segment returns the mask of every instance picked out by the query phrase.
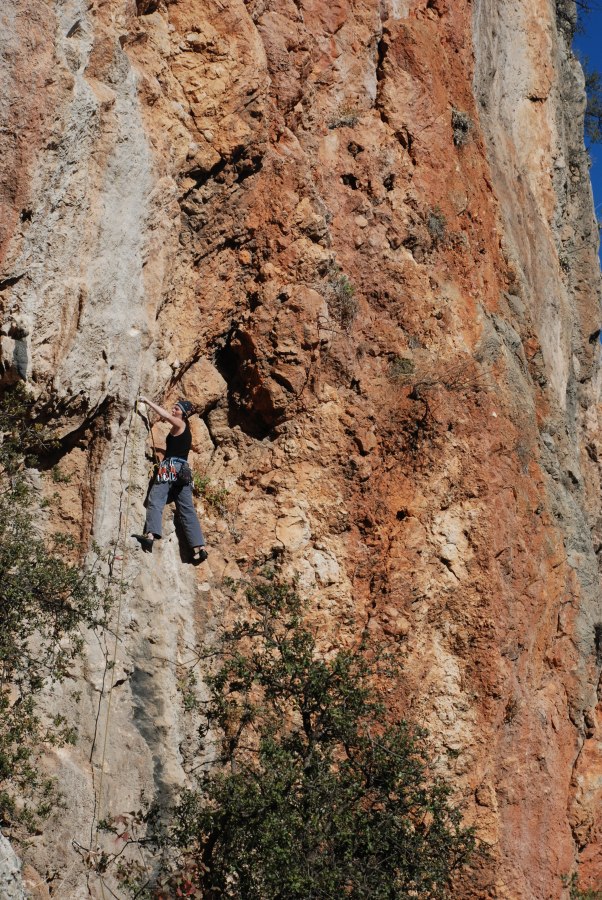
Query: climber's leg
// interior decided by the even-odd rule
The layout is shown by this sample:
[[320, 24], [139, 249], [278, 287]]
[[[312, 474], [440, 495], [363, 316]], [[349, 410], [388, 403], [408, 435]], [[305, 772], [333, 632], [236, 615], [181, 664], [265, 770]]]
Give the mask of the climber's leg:
[[146, 520], [144, 528], [144, 532], [145, 536], [150, 535], [160, 538], [162, 533], [162, 516], [165, 505], [168, 499], [169, 491], [171, 486], [169, 482], [154, 483], [148, 496]]
[[194, 505], [191, 485], [185, 485], [174, 489], [174, 498], [179, 516], [185, 535], [187, 541], [191, 549], [205, 546], [205, 540], [203, 534]]

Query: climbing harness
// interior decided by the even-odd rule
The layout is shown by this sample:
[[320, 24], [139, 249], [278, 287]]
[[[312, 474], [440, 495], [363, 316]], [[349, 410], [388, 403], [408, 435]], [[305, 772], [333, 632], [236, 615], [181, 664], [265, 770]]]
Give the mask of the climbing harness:
[[[166, 457], [159, 465], [156, 476], [157, 483], [172, 483], [181, 486], [192, 484], [192, 470], [185, 459], [178, 457]], [[177, 463], [181, 464], [176, 468]]]

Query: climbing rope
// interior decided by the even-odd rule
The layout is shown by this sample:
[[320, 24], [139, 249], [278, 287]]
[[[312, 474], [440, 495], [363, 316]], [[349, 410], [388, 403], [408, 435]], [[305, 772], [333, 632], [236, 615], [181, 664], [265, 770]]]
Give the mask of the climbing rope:
[[[95, 834], [98, 834], [98, 826], [102, 819], [101, 815], [103, 798], [102, 796], [108, 739], [112, 707], [112, 698], [115, 680], [116, 663], [119, 640], [123, 602], [126, 587], [125, 574], [129, 549], [128, 534], [130, 499], [133, 477], [133, 469], [137, 446], [138, 404], [136, 399], [130, 421], [131, 446], [126, 494], [126, 502], [123, 523], [122, 552], [120, 557], [116, 556], [119, 545], [119, 538], [117, 542], [115, 559], [121, 562], [118, 592], [117, 615], [115, 629], [115, 637], [113, 654], [111, 664], [111, 678], [108, 694], [99, 780], [98, 797], [95, 812]], [[101, 875], [100, 883], [103, 900], [106, 900], [103, 879]]]
[[[98, 836], [99, 825], [102, 821], [103, 789], [106, 759], [111, 719], [113, 689], [114, 691], [117, 655], [120, 638], [121, 620], [126, 587], [125, 574], [127, 566], [129, 551], [128, 533], [129, 527], [130, 498], [133, 480], [134, 462], [137, 456], [138, 422], [140, 416], [151, 438], [154, 466], [159, 462], [150, 421], [138, 409], [138, 402], [136, 400], [130, 420], [130, 451], [123, 523], [123, 533], [117, 539], [114, 560], [121, 561], [118, 591], [117, 614], [114, 633], [115, 637], [112, 658], [109, 664], [111, 672], [110, 685], [108, 691], [98, 789], [92, 826], [92, 832]], [[106, 900], [104, 880], [100, 874], [100, 887], [103, 900]], [[121, 541], [121, 556], [117, 555]]]

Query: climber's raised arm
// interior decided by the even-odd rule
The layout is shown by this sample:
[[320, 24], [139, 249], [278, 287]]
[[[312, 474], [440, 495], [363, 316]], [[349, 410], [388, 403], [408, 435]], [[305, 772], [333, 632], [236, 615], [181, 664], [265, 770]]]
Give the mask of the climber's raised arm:
[[154, 411], [163, 419], [170, 423], [177, 431], [173, 433], [179, 434], [185, 430], [185, 423], [183, 420], [181, 411], [177, 414], [177, 410], [175, 415], [173, 409], [171, 413], [169, 411], [145, 397], [144, 396], [140, 396], [137, 401], [144, 403]]

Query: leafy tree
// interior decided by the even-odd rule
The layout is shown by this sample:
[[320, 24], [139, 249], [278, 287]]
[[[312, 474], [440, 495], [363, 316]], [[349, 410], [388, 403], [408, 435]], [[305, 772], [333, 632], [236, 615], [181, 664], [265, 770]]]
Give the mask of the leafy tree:
[[599, 0], [575, 0], [575, 4], [578, 10], [582, 13], [586, 15], [594, 11], [600, 11], [602, 7], [598, 1]]
[[592, 143], [602, 143], [602, 74], [599, 70], [594, 70], [590, 68], [589, 60], [585, 59], [583, 64], [584, 68], [587, 98], [587, 102], [585, 116], [585, 134], [587, 139]]
[[[586, 57], [582, 61], [584, 71], [587, 100], [585, 115], [585, 137], [592, 143], [602, 143], [602, 74], [597, 70], [591, 67], [590, 60]], [[585, 17], [593, 12], [602, 12], [602, 4], [597, 0], [576, 0], [576, 5], [580, 18], [578, 24], [578, 30], [585, 32]]]
[[44, 690], [68, 677], [70, 665], [83, 647], [82, 627], [96, 624], [107, 595], [99, 590], [94, 572], [66, 561], [65, 556], [76, 549], [64, 536], [56, 535], [47, 540], [41, 534], [39, 521], [43, 506], [24, 467], [52, 445], [52, 437], [48, 431], [34, 422], [30, 414], [31, 404], [24, 389], [18, 386], [4, 392], [0, 404], [0, 824], [4, 826], [19, 820], [32, 827], [36, 813], [43, 815], [49, 812], [57, 798], [51, 781], [40, 774], [39, 758], [44, 746], [75, 741], [76, 734], [62, 716], [48, 717], [41, 709], [41, 698]]
[[598, 0], [556, 0], [556, 11], [557, 21], [560, 27], [566, 34], [570, 42], [576, 33], [583, 34], [586, 30], [585, 22], [589, 14], [602, 10], [602, 3]]
[[[587, 100], [584, 125], [586, 139], [595, 144], [602, 142], [602, 74], [597, 70], [591, 67], [588, 57], [581, 60], [584, 71]], [[602, 3], [598, 0], [556, 0], [557, 19], [560, 27], [565, 30], [570, 40], [576, 32], [585, 34], [586, 28], [587, 16], [593, 12], [602, 12]]]
[[453, 803], [450, 786], [434, 773], [425, 730], [387, 713], [384, 690], [395, 685], [399, 666], [386, 658], [371, 659], [366, 648], [339, 651], [327, 657], [318, 652], [314, 635], [302, 622], [303, 609], [295, 585], [272, 575], [246, 586], [248, 617], [225, 629], [211, 655], [216, 661], [206, 679], [209, 697], [205, 705], [205, 766], [195, 790], [185, 792], [177, 809], [173, 834], [174, 845], [182, 849], [185, 895], [243, 900], [302, 900], [345, 897], [349, 900], [446, 897], [451, 877], [467, 865], [475, 849], [475, 833], [462, 825], [461, 813]]

